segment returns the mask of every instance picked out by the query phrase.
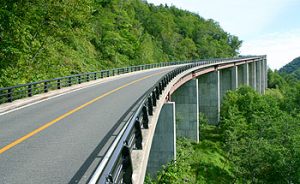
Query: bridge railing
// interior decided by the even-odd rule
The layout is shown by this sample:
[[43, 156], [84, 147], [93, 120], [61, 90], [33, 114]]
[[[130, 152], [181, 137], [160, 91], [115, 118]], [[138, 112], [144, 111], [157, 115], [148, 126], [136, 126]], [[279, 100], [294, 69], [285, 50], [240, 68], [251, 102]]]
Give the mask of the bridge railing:
[[174, 65], [178, 65], [188, 63], [194, 61], [182, 61], [178, 62], [168, 62], [142, 65], [125, 67], [123, 68], [116, 68], [112, 69], [86, 73], [68, 76], [35, 82], [8, 87], [0, 88], [0, 104], [13, 101], [19, 99], [33, 96], [37, 94], [46, 93], [52, 90], [60, 89], [65, 87], [69, 87], [75, 84], [79, 84], [90, 81], [117, 75], [138, 71], [155, 68]]
[[[197, 60], [198, 61], [192, 60], [190, 61], [168, 62], [149, 64], [140, 65], [121, 68], [116, 68], [107, 70], [103, 70], [99, 71], [73, 75], [57, 78], [46, 80], [39, 81], [30, 83], [7, 87], [0, 88], [0, 104], [14, 101], [15, 100], [33, 96], [37, 94], [46, 93], [52, 90], [60, 89], [65, 87], [69, 87], [76, 84], [80, 84], [86, 82], [99, 79], [122, 74], [149, 69], [162, 67], [176, 65], [192, 63], [197, 62], [201, 62], [201, 61]], [[207, 61], [214, 62], [223, 61], [233, 59], [229, 58], [227, 59], [216, 59], [202, 60], [203, 62]], [[243, 57], [238, 57], [241, 58]]]
[[[117, 136], [102, 160], [99, 164], [93, 175], [89, 180], [89, 184], [93, 184], [97, 183], [101, 184], [105, 183], [109, 184], [122, 183], [132, 183], [132, 178], [133, 170], [131, 156], [131, 150], [139, 150], [143, 149], [143, 144], [142, 129], [149, 129], [149, 117], [153, 115], [155, 107], [157, 106], [157, 101], [159, 100], [160, 96], [171, 80], [181, 73], [189, 69], [197, 66], [218, 63], [223, 63], [227, 61], [232, 62], [235, 58], [230, 58], [228, 59], [215, 59], [203, 61], [194, 62], [177, 68], [166, 74], [154, 85], [139, 99], [135, 103], [124, 116], [126, 119], [121, 119], [118, 123], [123, 122], [124, 124], [121, 130]], [[249, 58], [251, 57], [239, 57], [239, 59]]]

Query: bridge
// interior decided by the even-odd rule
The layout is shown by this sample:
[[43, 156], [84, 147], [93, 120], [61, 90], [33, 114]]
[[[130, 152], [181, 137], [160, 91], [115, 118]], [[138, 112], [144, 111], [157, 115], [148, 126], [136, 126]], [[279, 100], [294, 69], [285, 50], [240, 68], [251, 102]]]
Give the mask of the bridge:
[[176, 137], [186, 137], [199, 142], [199, 112], [205, 113], [210, 124], [217, 124], [220, 118], [220, 107], [224, 94], [229, 90], [233, 90], [242, 85], [247, 85], [252, 87], [260, 93], [264, 93], [267, 80], [267, 69], [266, 56], [250, 56], [227, 59], [215, 59], [190, 62], [144, 65], [70, 76], [0, 89], [0, 123], [0, 173], [1, 183], [127, 183], [143, 183], [146, 173], [154, 174], [163, 165], [176, 158]]

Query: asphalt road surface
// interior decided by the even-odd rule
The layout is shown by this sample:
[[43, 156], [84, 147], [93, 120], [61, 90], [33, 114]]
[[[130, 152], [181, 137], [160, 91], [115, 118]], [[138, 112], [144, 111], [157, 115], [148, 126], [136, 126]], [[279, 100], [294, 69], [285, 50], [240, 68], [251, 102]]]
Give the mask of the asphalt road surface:
[[165, 73], [173, 69], [169, 67], [137, 73], [118, 78], [60, 96], [5, 114], [0, 115], [0, 184], [12, 184], [31, 183], [35, 184], [60, 183], [85, 183], [101, 158], [103, 152], [106, 149], [102, 141], [132, 104], [160, 79]]

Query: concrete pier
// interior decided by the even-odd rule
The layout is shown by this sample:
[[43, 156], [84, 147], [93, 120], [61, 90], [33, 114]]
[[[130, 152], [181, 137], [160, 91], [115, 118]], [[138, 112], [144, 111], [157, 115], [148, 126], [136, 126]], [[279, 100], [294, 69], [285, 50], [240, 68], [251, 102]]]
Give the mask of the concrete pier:
[[216, 72], [212, 72], [202, 75], [198, 78], [199, 82], [199, 111], [203, 113], [207, 118], [209, 123], [212, 124], [218, 124], [220, 117], [220, 71], [214, 71]]
[[244, 80], [245, 82], [244, 75], [244, 67], [241, 65], [239, 65], [238, 68], [238, 87], [242, 86], [243, 84], [244, 86]]
[[256, 67], [255, 63], [251, 63], [247, 64], [249, 65], [249, 86], [252, 87], [255, 91], [256, 89]]
[[261, 62], [261, 66], [262, 70], [261, 75], [262, 79], [261, 77], [261, 93], [264, 94], [265, 94], [265, 90], [267, 86], [266, 82], [267, 83], [266, 77], [267, 75], [267, 68], [265, 60], [264, 60], [262, 61]]
[[238, 85], [239, 87], [243, 85], [249, 85], [249, 68], [247, 63], [245, 64], [239, 65], [238, 68]]
[[199, 142], [199, 108], [198, 101], [199, 103], [198, 90], [198, 79], [193, 79], [183, 85], [172, 94], [171, 99], [175, 104], [176, 108], [176, 133], [177, 137], [183, 137], [191, 139], [197, 142]]
[[238, 88], [238, 67], [236, 66], [232, 66], [234, 67], [230, 68], [231, 72], [231, 76], [232, 88], [230, 88], [234, 90]]
[[261, 80], [262, 72], [261, 65], [261, 61], [257, 61], [255, 62], [254, 62], [256, 66], [256, 91], [260, 93], [262, 92], [261, 89], [261, 85], [262, 81]]
[[227, 91], [234, 89], [236, 89], [237, 85], [236, 80], [237, 82], [236, 67], [236, 66], [231, 69], [224, 69], [220, 70], [220, 99], [222, 103], [223, 97]]
[[159, 171], [163, 165], [165, 165], [171, 161], [176, 159], [176, 139], [175, 116], [175, 103], [173, 102], [168, 102], [163, 105], [163, 106], [160, 113], [158, 121], [156, 127], [152, 144], [149, 158], [147, 167], [147, 171], [151, 176], [155, 176], [158, 170]]

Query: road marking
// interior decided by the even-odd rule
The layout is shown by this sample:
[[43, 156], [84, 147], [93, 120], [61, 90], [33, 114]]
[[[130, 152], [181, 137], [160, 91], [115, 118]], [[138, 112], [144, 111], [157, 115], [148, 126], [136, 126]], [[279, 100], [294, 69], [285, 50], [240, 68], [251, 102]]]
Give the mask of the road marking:
[[[46, 101], [62, 96], [84, 89], [108, 82], [117, 80], [121, 78], [123, 76], [131, 76], [134, 74], [138, 74], [143, 71], [134, 71], [136, 72], [128, 73], [127, 73], [110, 77], [106, 78], [101, 78], [101, 81], [97, 82], [97, 83], [85, 86], [83, 86], [73, 90], [73, 88], [71, 91], [65, 92], [61, 94], [57, 94], [50, 97], [48, 97], [45, 99], [39, 100], [35, 102], [30, 103], [26, 105], [9, 110], [4, 112], [0, 113], [0, 116], [16, 111], [33, 105], [38, 104], [42, 102]], [[152, 69], [148, 69], [147, 71], [157, 71], [161, 69], [162, 68], [156, 68]], [[63, 88], [61, 89], [66, 89], [64, 88]], [[38, 95], [43, 95], [41, 94], [40, 94]]]
[[21, 143], [29, 138], [46, 129], [52, 125], [65, 118], [91, 104], [111, 94], [128, 86], [138, 82], [144, 80], [153, 76], [158, 75], [165, 72], [164, 70], [163, 72], [155, 73], [133, 81], [124, 85], [114, 89], [102, 95], [97, 97], [86, 103], [66, 113], [47, 123], [31, 132], [20, 138], [1, 148], [0, 150], [0, 154], [4, 153], [5, 152], [11, 148]]

